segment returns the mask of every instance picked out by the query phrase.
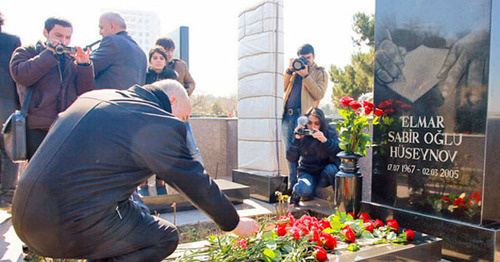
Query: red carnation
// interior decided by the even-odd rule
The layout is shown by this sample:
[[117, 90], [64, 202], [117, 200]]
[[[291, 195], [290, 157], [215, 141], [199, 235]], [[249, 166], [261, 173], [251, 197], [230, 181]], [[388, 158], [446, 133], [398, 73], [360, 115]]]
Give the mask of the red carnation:
[[321, 247], [316, 247], [316, 249], [313, 254], [314, 258], [315, 258], [319, 261], [327, 261], [327, 254], [326, 250]]
[[374, 221], [374, 224], [377, 229], [378, 228], [384, 226], [384, 224], [381, 220], [377, 219]]
[[451, 201], [449, 197], [443, 197], [440, 199], [448, 203], [451, 203]]
[[350, 107], [355, 110], [359, 109], [361, 106], [361, 104], [359, 102], [355, 101], [351, 101], [349, 104]]
[[354, 243], [355, 241], [355, 233], [353, 229], [348, 225], [342, 229], [342, 233], [347, 242], [351, 242]]
[[374, 223], [370, 221], [368, 221], [363, 224], [365, 230], [371, 232], [369, 233], [373, 233], [374, 227]]
[[295, 227], [290, 228], [289, 232], [293, 235], [293, 239], [295, 240], [300, 239], [301, 235], [301, 230], [298, 228], [294, 226]]
[[375, 107], [374, 104], [368, 101], [363, 101], [363, 106], [365, 110], [365, 114], [369, 114], [373, 111]]
[[413, 240], [414, 238], [414, 231], [410, 229], [408, 229], [404, 231], [406, 234], [406, 236], [407, 240]]
[[362, 212], [361, 211], [358, 215], [358, 218], [362, 219], [365, 222], [371, 221], [371, 219], [368, 213]]
[[334, 236], [330, 234], [326, 233], [320, 233], [320, 238], [321, 240], [327, 248], [332, 250], [336, 248], [337, 244], [337, 242]]
[[353, 212], [348, 212], [347, 214], [349, 217], [349, 214], [352, 218], [353, 220], [355, 217]]
[[247, 247], [247, 241], [244, 239], [240, 239], [239, 241], [238, 239], [238, 244], [242, 249], [246, 249]]
[[352, 102], [354, 99], [350, 97], [346, 96], [342, 97], [341, 97], [340, 101], [341, 105], [345, 107], [349, 106], [350, 102]]
[[374, 113], [376, 116], [381, 116], [384, 112], [384, 111], [378, 108], [375, 108]]
[[287, 234], [286, 226], [284, 225], [276, 224], [275, 228], [275, 232], [279, 235], [277, 236], [283, 236]]
[[331, 228], [331, 223], [328, 221], [324, 219], [322, 219], [319, 223], [320, 229], [323, 230], [327, 228]]
[[459, 207], [465, 207], [465, 199], [463, 198], [458, 198], [454, 201], [453, 205]]
[[471, 199], [477, 200], [476, 201], [476, 202], [480, 202], [482, 198], [481, 199], [481, 195], [478, 191], [474, 191], [472, 195], [471, 194]]
[[391, 220], [387, 220], [386, 225], [387, 223], [387, 226], [391, 227], [393, 232], [398, 233], [399, 231], [399, 227], [398, 222], [394, 219], [389, 219]]

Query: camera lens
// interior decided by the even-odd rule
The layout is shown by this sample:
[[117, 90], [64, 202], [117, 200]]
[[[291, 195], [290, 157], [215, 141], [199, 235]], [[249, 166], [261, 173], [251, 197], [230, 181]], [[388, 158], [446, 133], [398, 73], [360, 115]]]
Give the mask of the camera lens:
[[297, 59], [293, 61], [292, 66], [295, 71], [297, 71], [301, 70], [305, 68], [304, 65], [301, 60]]

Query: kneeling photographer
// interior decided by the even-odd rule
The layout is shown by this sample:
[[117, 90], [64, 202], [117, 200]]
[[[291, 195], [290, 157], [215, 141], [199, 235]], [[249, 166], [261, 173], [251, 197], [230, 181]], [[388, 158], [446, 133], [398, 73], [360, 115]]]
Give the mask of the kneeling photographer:
[[292, 141], [292, 146], [287, 150], [286, 155], [288, 161], [298, 161], [298, 181], [293, 188], [290, 204], [298, 204], [301, 198], [305, 201], [310, 200], [314, 197], [316, 186], [325, 187], [330, 185], [334, 186], [335, 180], [335, 174], [339, 171], [340, 160], [336, 155], [341, 151], [339, 147], [337, 135], [334, 130], [330, 130], [322, 110], [313, 106], [306, 112], [305, 116], [299, 117], [297, 126], [294, 131], [295, 135]]

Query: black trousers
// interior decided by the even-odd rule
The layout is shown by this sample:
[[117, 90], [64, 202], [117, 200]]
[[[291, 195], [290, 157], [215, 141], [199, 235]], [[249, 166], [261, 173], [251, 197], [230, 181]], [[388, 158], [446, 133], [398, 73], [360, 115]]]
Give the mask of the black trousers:
[[177, 247], [179, 238], [177, 228], [172, 224], [158, 217], [149, 215], [143, 211], [137, 203], [128, 200], [118, 206], [118, 211], [114, 214], [110, 214], [110, 218], [103, 221], [103, 225], [111, 225], [109, 232], [112, 235], [104, 236], [105, 242], [96, 243], [96, 248], [93, 253], [86, 255], [87, 261], [141, 261], [148, 262], [161, 261], [169, 255], [173, 253]]
[[48, 132], [47, 130], [35, 129], [27, 129], [27, 141], [28, 159], [32, 159], [31, 158], [35, 153], [40, 145], [42, 143]]

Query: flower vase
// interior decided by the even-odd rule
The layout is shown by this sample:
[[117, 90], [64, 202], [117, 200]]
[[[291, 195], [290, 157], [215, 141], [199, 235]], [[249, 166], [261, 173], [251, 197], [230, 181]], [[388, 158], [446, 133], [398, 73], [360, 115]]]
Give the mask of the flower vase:
[[360, 157], [359, 155], [351, 154], [346, 154], [345, 152], [341, 152], [336, 155], [341, 159], [340, 171], [335, 175], [335, 204], [340, 212], [353, 212], [356, 217], [359, 212], [361, 206], [362, 188], [362, 176], [359, 171], [358, 161]]

